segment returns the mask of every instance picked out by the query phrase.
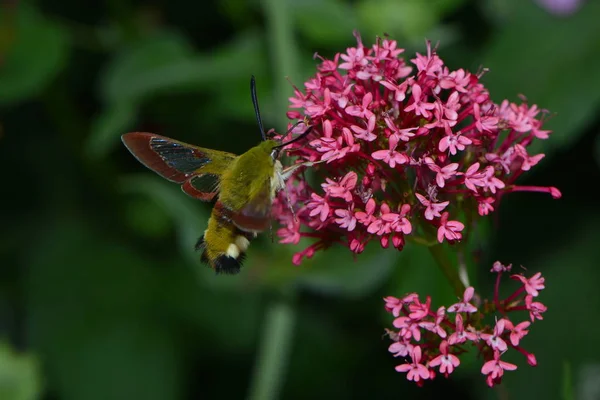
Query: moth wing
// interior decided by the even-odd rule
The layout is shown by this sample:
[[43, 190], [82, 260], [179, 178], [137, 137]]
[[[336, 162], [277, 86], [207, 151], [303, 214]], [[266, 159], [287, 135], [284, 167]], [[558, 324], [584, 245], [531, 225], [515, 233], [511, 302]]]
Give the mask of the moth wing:
[[123, 143], [139, 162], [162, 177], [171, 181], [182, 184], [183, 191], [194, 198], [206, 201], [212, 200], [218, 192], [219, 183], [221, 174], [237, 156], [230, 153], [202, 148], [159, 135], [145, 132], [133, 132], [122, 135]]
[[269, 228], [271, 220], [272, 200], [273, 202], [271, 183], [270, 178], [265, 180], [254, 193], [251, 193], [247, 202], [239, 211], [232, 213], [232, 222], [241, 230], [247, 232], [261, 232]]

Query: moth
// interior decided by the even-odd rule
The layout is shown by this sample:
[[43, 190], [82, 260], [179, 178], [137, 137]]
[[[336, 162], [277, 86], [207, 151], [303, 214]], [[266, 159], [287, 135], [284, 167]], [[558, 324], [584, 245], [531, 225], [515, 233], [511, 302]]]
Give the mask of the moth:
[[253, 75], [250, 84], [252, 103], [262, 138], [262, 142], [241, 155], [199, 147], [156, 134], [145, 132], [132, 132], [122, 135], [122, 142], [139, 162], [165, 179], [180, 184], [183, 192], [196, 199], [209, 202], [216, 199], [205, 232], [196, 245], [196, 250], [201, 251], [201, 259], [218, 273], [238, 274], [251, 240], [270, 227], [272, 203], [277, 192], [285, 188], [285, 182], [297, 168], [315, 163], [299, 163], [284, 169], [279, 159], [281, 151], [285, 146], [305, 138], [311, 131], [312, 127], [308, 127], [303, 133], [286, 142], [279, 142], [268, 138], [264, 130], [257, 99], [255, 79]]

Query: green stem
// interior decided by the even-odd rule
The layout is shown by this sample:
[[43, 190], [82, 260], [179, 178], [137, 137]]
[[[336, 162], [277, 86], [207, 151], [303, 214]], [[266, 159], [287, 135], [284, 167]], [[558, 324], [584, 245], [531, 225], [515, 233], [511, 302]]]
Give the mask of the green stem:
[[282, 300], [273, 302], [267, 311], [258, 357], [250, 387], [248, 400], [266, 400], [277, 399], [284, 380], [284, 377], [291, 348], [295, 318], [295, 311], [290, 305]]
[[[250, 387], [248, 400], [269, 400], [277, 398], [284, 381], [293, 335], [293, 327], [295, 320], [295, 312], [291, 305], [282, 299], [271, 304], [267, 312], [259, 353]], [[293, 29], [287, 8], [288, 2], [279, 0], [263, 0], [262, 4], [267, 22], [267, 36], [270, 41], [271, 58], [275, 79], [274, 104], [278, 122], [284, 129], [287, 124], [287, 118], [285, 114], [288, 95], [292, 87], [286, 87], [284, 76], [295, 76], [295, 62], [296, 49], [293, 39]]]
[[440, 269], [445, 276], [448, 280], [457, 296], [462, 297], [465, 289], [464, 285], [460, 279], [459, 274], [457, 269], [450, 261], [445, 253], [442, 245], [440, 244], [429, 247], [429, 250], [437, 264]]

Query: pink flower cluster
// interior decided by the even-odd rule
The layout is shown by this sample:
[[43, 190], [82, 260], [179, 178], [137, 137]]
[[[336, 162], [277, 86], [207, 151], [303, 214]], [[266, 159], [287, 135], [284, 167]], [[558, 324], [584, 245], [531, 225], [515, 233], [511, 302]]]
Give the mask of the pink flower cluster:
[[[407, 373], [407, 379], [421, 385], [426, 379], [433, 379], [436, 375], [436, 370], [447, 378], [460, 364], [459, 356], [475, 346], [485, 361], [480, 372], [486, 376], [486, 382], [490, 387], [500, 382], [504, 372], [517, 369], [516, 365], [502, 360], [501, 356], [510, 349], [516, 350], [525, 356], [528, 363], [533, 366], [538, 365], [535, 356], [522, 348], [521, 341], [528, 333], [532, 322], [543, 319], [542, 315], [546, 310], [546, 305], [534, 300], [544, 288], [544, 279], [539, 272], [529, 278], [519, 274], [511, 275], [511, 278], [520, 282], [520, 287], [506, 299], [499, 299], [499, 286], [502, 273], [510, 271], [511, 265], [505, 266], [496, 261], [491, 271], [497, 273], [497, 277], [493, 300], [477, 306], [473, 304], [474, 288], [470, 287], [466, 289], [462, 300], [446, 308], [442, 306], [435, 310], [430, 310], [431, 300], [429, 295], [423, 303], [415, 292], [401, 298], [385, 297], [385, 309], [395, 317], [393, 325], [397, 330], [387, 330], [387, 334], [393, 341], [388, 350], [396, 357], [404, 357], [406, 362], [396, 366], [396, 371]], [[529, 313], [529, 320], [511, 319], [508, 315], [518, 311], [525, 311]], [[484, 322], [485, 316], [499, 315], [491, 326]]]
[[[356, 253], [362, 252], [367, 242], [375, 238], [384, 247], [392, 246], [402, 250], [408, 236], [423, 236], [427, 241], [454, 242], [463, 238], [466, 216], [487, 215], [494, 210], [505, 193], [520, 191], [546, 192], [559, 199], [561, 193], [554, 187], [520, 186], [514, 183], [522, 173], [531, 169], [543, 158], [543, 154], [529, 154], [527, 148], [535, 140], [548, 138], [549, 131], [542, 129], [543, 113], [538, 107], [504, 101], [500, 104], [494, 103], [480, 80], [481, 76], [462, 69], [450, 71], [428, 43], [426, 55], [417, 54], [408, 65], [400, 56], [403, 51], [394, 40], [380, 39], [370, 48], [364, 46], [357, 34], [357, 46], [335, 56], [333, 60], [322, 59], [315, 76], [305, 83], [305, 92], [295, 88], [295, 96], [290, 99], [292, 111], [287, 113], [290, 119], [306, 119], [313, 128], [308, 143], [293, 143], [286, 150], [300, 162], [322, 161], [311, 168], [318, 182], [309, 184], [300, 172], [288, 180], [287, 190], [276, 199], [274, 214], [283, 227], [277, 233], [283, 243], [298, 243], [301, 237], [314, 237], [315, 243], [294, 256], [294, 263], [299, 264], [303, 257], [310, 257], [317, 250], [338, 241]], [[305, 131], [306, 125], [301, 123], [291, 133]], [[289, 199], [295, 212], [288, 209]]]

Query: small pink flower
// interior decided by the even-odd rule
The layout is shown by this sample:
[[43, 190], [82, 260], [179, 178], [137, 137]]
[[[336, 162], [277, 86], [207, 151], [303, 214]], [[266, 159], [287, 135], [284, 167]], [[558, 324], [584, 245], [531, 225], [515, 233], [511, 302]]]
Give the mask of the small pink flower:
[[533, 302], [533, 295], [527, 295], [525, 298], [526, 307], [530, 314], [530, 316], [532, 323], [536, 319], [543, 320], [542, 314], [547, 311], [547, 307], [543, 303], [539, 302]]
[[373, 94], [369, 91], [362, 99], [361, 105], [357, 105], [349, 106], [345, 108], [345, 112], [349, 115], [361, 118], [369, 119], [374, 115], [372, 111], [369, 110], [369, 106], [370, 106], [373, 100]]
[[277, 235], [281, 238], [279, 243], [287, 244], [285, 243], [293, 244], [298, 244], [301, 236], [299, 230], [299, 224], [295, 223], [290, 223], [285, 227], [281, 228], [277, 231]]
[[512, 264], [504, 265], [499, 261], [495, 261], [492, 268], [490, 271], [491, 272], [508, 272], [511, 270], [512, 266]]
[[410, 234], [412, 231], [412, 226], [410, 222], [406, 217], [406, 216], [410, 210], [410, 205], [406, 204], [401, 206], [399, 214], [390, 212], [386, 213], [381, 216], [382, 221], [389, 223], [391, 230], [397, 232], [401, 232], [405, 234]]
[[476, 162], [470, 166], [464, 174], [464, 183], [466, 187], [474, 192], [477, 192], [477, 186], [484, 187], [486, 178], [485, 173], [479, 171], [480, 163]]
[[309, 214], [312, 218], [313, 217], [318, 215], [320, 220], [324, 221], [328, 218], [330, 210], [329, 205], [326, 199], [320, 196], [313, 192], [311, 196], [312, 197], [311, 201], [307, 203], [307, 209], [311, 210]]
[[326, 177], [326, 183], [321, 185], [327, 194], [332, 197], [336, 197], [341, 198], [348, 202], [352, 201], [352, 191], [356, 186], [358, 178], [356, 172], [349, 172], [338, 182]]
[[454, 345], [466, 342], [468, 340], [473, 341], [477, 341], [478, 339], [477, 335], [469, 330], [466, 330], [464, 326], [463, 318], [461, 314], [457, 314], [455, 318], [455, 331], [449, 336], [448, 341], [449, 345]]
[[400, 338], [400, 340], [393, 343], [389, 346], [388, 350], [389, 352], [394, 354], [394, 357], [406, 357], [411, 351], [412, 353], [413, 346], [410, 342], [404, 339]]
[[361, 211], [356, 212], [355, 215], [357, 221], [366, 226], [368, 226], [377, 219], [374, 216], [376, 204], [375, 200], [372, 198], [367, 201], [365, 208], [365, 212]]
[[495, 350], [493, 359], [486, 362], [481, 369], [481, 373], [488, 376], [488, 380], [487, 382], [490, 387], [499, 382], [505, 371], [509, 371], [516, 370], [517, 366], [513, 364], [500, 360], [500, 351]]
[[418, 321], [424, 318], [428, 315], [430, 309], [431, 299], [428, 295], [425, 303], [421, 303], [418, 298], [411, 304], [409, 306], [409, 313], [408, 317], [413, 320]]
[[427, 220], [433, 220], [434, 217], [441, 217], [440, 211], [443, 211], [449, 203], [449, 201], [438, 203], [434, 203], [432, 202], [424, 196], [416, 192], [415, 195], [421, 204], [426, 207], [424, 215]]
[[367, 125], [366, 129], [360, 127], [356, 125], [351, 125], [351, 129], [355, 134], [356, 139], [363, 140], [370, 142], [376, 140], [377, 136], [373, 132], [375, 128], [376, 120], [375, 114], [367, 119]]
[[545, 288], [544, 281], [545, 283], [545, 278], [542, 277], [540, 271], [528, 279], [522, 275], [518, 274], [512, 275], [511, 278], [517, 280], [521, 281], [527, 293], [536, 298], [539, 294], [539, 291]]
[[479, 215], [484, 216], [488, 215], [489, 213], [494, 211], [494, 208], [492, 204], [496, 201], [493, 197], [486, 197], [488, 198], [484, 198], [478, 199], [478, 211]]
[[500, 319], [496, 324], [493, 331], [493, 334], [485, 333], [481, 333], [481, 339], [487, 342], [488, 345], [493, 349], [498, 351], [503, 352], [507, 350], [507, 345], [505, 341], [501, 337], [504, 331], [505, 327], [505, 319]]
[[455, 368], [459, 366], [460, 362], [457, 356], [449, 353], [449, 347], [448, 342], [444, 340], [441, 343], [439, 347], [441, 353], [437, 357], [430, 361], [429, 366], [434, 367], [439, 366], [439, 371], [447, 376], [453, 372]]
[[432, 114], [428, 111], [433, 109], [436, 106], [432, 103], [422, 102], [422, 90], [420, 86], [416, 83], [412, 85], [412, 98], [413, 102], [403, 110], [406, 112], [414, 111], [415, 115], [419, 116], [420, 114], [424, 118], [429, 119]]
[[439, 143], [439, 151], [444, 152], [448, 149], [450, 154], [455, 155], [457, 154], [457, 151], [461, 151], [465, 150], [465, 146], [469, 145], [473, 142], [469, 138], [464, 136], [460, 133], [455, 134], [451, 133], [442, 138]]
[[474, 118], [476, 122], [476, 127], [479, 132], [491, 132], [496, 129], [499, 121], [498, 117], [488, 116], [481, 116], [480, 111], [480, 106], [477, 102], [473, 106]]
[[524, 321], [520, 323], [515, 326], [511, 321], [505, 319], [505, 325], [506, 329], [510, 331], [510, 341], [513, 346], [518, 346], [521, 339], [528, 334], [529, 331], [526, 329], [532, 324], [528, 321]]
[[465, 289], [462, 302], [456, 303], [448, 307], [448, 312], [458, 312], [473, 313], [477, 311], [477, 308], [473, 305], [470, 302], [474, 295], [474, 287], [469, 287]]
[[413, 381], [418, 382], [421, 380], [428, 379], [430, 375], [428, 368], [424, 365], [420, 363], [422, 355], [421, 349], [419, 346], [415, 346], [411, 353], [412, 362], [404, 364], [399, 365], [396, 367], [396, 371], [401, 372], [408, 372], [407, 379]]
[[439, 167], [431, 157], [425, 157], [424, 162], [429, 168], [431, 170], [436, 173], [436, 183], [440, 188], [444, 188], [445, 184], [445, 181], [450, 179], [456, 175], [459, 165], [456, 163], [452, 163], [447, 165], [443, 167]]
[[334, 211], [335, 215], [339, 217], [334, 220], [340, 227], [345, 229], [351, 232], [356, 228], [357, 220], [354, 215], [352, 211], [347, 209], [336, 209]]
[[450, 241], [461, 240], [462, 236], [460, 232], [464, 229], [464, 224], [458, 221], [448, 221], [449, 213], [445, 212], [441, 215], [440, 222], [440, 226], [438, 227], [437, 236], [438, 241], [441, 243], [443, 242], [444, 238]]
[[410, 159], [406, 154], [398, 152], [396, 150], [399, 138], [393, 134], [389, 139], [389, 150], [381, 150], [373, 152], [371, 156], [377, 160], [382, 160], [386, 163], [392, 168], [395, 168], [396, 164], [400, 165], [408, 163]]
[[446, 331], [442, 328], [441, 324], [445, 319], [445, 307], [442, 306], [437, 309], [435, 321], [423, 321], [419, 323], [419, 326], [427, 330], [436, 334], [442, 338], [446, 338], [447, 335]]
[[400, 336], [406, 339], [414, 338], [415, 341], [419, 341], [421, 338], [421, 333], [420, 328], [417, 321], [414, 320], [407, 316], [400, 316], [393, 321], [393, 326], [400, 330]]

